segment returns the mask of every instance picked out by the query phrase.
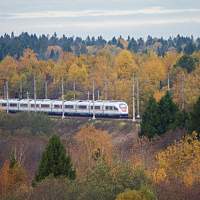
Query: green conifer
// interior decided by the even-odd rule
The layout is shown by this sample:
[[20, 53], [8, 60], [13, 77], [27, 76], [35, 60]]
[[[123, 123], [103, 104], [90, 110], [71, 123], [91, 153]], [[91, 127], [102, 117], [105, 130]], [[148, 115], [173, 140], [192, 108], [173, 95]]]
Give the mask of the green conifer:
[[38, 182], [44, 179], [50, 175], [54, 177], [64, 176], [70, 179], [74, 179], [75, 177], [75, 171], [73, 168], [70, 157], [66, 155], [66, 153], [65, 149], [58, 136], [55, 135], [51, 137], [47, 146], [42, 156], [42, 158], [40, 162], [38, 171], [36, 175], [36, 181]]
[[191, 132], [194, 131], [195, 131], [200, 134], [200, 96], [193, 108], [193, 110], [191, 114], [190, 130]]
[[163, 134], [164, 133], [171, 128], [171, 127], [175, 121], [177, 115], [178, 109], [177, 105], [173, 102], [172, 97], [170, 93], [171, 92], [167, 92], [161, 99], [159, 103], [159, 123], [160, 121], [158, 129], [159, 134]]
[[141, 130], [141, 135], [144, 135], [150, 137], [148, 138], [152, 138], [154, 135], [159, 134], [158, 131], [159, 119], [158, 112], [159, 114], [159, 109], [158, 105], [156, 101], [152, 96], [148, 101], [146, 109], [142, 117]]

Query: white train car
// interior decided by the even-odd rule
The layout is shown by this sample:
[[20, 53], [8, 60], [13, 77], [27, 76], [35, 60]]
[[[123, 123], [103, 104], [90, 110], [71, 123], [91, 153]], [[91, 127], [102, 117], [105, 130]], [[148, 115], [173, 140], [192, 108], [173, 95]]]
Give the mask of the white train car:
[[23, 99], [23, 100], [18, 101], [20, 100], [16, 100], [17, 105], [18, 103], [18, 108], [19, 110], [17, 111], [22, 111], [27, 112], [31, 110], [30, 108], [31, 104], [30, 106], [32, 100], [27, 99]]
[[77, 101], [76, 104], [76, 113], [82, 116], [89, 116], [90, 114], [90, 106], [91, 102], [89, 101]]
[[64, 104], [64, 109], [65, 115], [72, 116], [76, 115], [77, 111], [77, 106], [76, 108], [77, 102], [78, 101], [65, 101]]
[[15, 99], [10, 99], [6, 100], [4, 99], [0, 99], [0, 106], [2, 110], [7, 110], [10, 112], [42, 112], [47, 113], [53, 115], [62, 115], [64, 112], [64, 115], [69, 116], [92, 116], [94, 112], [96, 117], [116, 117], [127, 118], [128, 116], [128, 106], [125, 102], [121, 101], [103, 101], [105, 100], [98, 101], [94, 101], [94, 102], [90, 100], [82, 101], [63, 101], [59, 100], [41, 99], [34, 100], [32, 99], [21, 99], [23, 100]]
[[47, 99], [45, 99], [43, 100], [35, 101], [39, 103], [35, 103], [38, 104], [40, 108], [40, 112], [51, 113], [52, 111], [52, 100]]
[[0, 102], [0, 108], [3, 110], [8, 110], [10, 112], [17, 112], [19, 109], [19, 105], [17, 100], [15, 99], [8, 99], [10, 100], [1, 99]]

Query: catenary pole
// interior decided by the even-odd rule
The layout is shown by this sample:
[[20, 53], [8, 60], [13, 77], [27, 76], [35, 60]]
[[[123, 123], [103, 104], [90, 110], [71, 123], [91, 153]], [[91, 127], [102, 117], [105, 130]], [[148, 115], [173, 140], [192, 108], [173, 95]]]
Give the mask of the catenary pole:
[[74, 80], [73, 85], [74, 97], [74, 101], [76, 98], [76, 82]]
[[20, 99], [22, 99], [23, 95], [23, 83], [21, 79], [20, 84]]
[[95, 89], [94, 80], [93, 81], [93, 118], [91, 119], [95, 120], [95, 98], [94, 93]]
[[185, 74], [183, 73], [181, 77], [181, 96], [182, 104], [181, 107], [183, 111], [185, 108], [185, 100], [184, 87], [185, 78]]
[[140, 95], [139, 84], [139, 77], [137, 76], [136, 80], [137, 94], [137, 117], [139, 120], [140, 116], [140, 97], [139, 99]]
[[9, 91], [8, 86], [8, 80], [6, 80], [6, 92], [7, 106], [7, 114], [9, 111], [9, 92], [8, 89]]
[[63, 120], [65, 116], [64, 115], [64, 85], [63, 78], [62, 76], [62, 81], [61, 82], [63, 83], [61, 83], [62, 97], [62, 118]]
[[36, 113], [36, 97], [37, 99], [36, 92], [36, 78], [34, 73], [34, 78], [33, 82], [34, 88], [34, 110]]
[[132, 91], [132, 107], [133, 105], [132, 112], [133, 112], [132, 121], [135, 122], [136, 121], [135, 116], [135, 76], [133, 73], [133, 78]]
[[170, 75], [168, 71], [167, 78], [168, 76], [167, 81], [167, 90], [170, 91]]
[[97, 98], [99, 101], [100, 97], [100, 91], [98, 89], [97, 93], [98, 91], [98, 98]]
[[27, 98], [28, 104], [27, 102], [28, 106], [28, 113], [30, 109], [29, 100], [29, 92], [27, 90]]
[[46, 79], [45, 82], [45, 99], [48, 99], [48, 84]]

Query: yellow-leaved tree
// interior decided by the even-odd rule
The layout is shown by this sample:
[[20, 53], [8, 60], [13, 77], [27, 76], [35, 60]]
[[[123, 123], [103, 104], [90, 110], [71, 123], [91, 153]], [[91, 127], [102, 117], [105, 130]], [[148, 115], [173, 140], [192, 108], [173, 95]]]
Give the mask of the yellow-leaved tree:
[[134, 59], [134, 58], [131, 52], [126, 50], [123, 50], [116, 56], [115, 61], [116, 70], [118, 74], [118, 78], [121, 79], [128, 79], [132, 78], [134, 72], [136, 72], [138, 68], [138, 66]]
[[20, 76], [18, 72], [17, 73], [18, 67], [18, 63], [15, 59], [10, 56], [6, 56], [0, 63], [0, 79], [1, 87], [2, 87], [4, 83], [5, 85], [5, 81], [8, 81], [9, 87], [10, 88], [9, 93], [11, 92], [11, 89], [14, 89], [13, 92], [14, 93], [17, 87], [17, 83], [19, 82], [20, 78]]
[[84, 84], [88, 77], [88, 71], [87, 66], [83, 64], [79, 65], [78, 65], [75, 63], [71, 65], [68, 72], [68, 76], [69, 80], [73, 82], [74, 80], [77, 83], [84, 85]]
[[112, 157], [113, 147], [111, 137], [106, 131], [103, 131], [96, 129], [92, 126], [86, 126], [88, 127], [83, 127], [74, 137], [75, 141], [77, 144], [77, 148], [74, 147], [72, 154], [75, 154], [72, 156], [75, 160], [74, 161], [77, 167], [77, 173], [80, 175], [85, 175], [85, 173], [93, 167], [95, 166], [97, 160], [102, 159], [108, 164], [112, 162]]
[[150, 52], [146, 55], [140, 55], [140, 66], [138, 71], [138, 75], [140, 82], [140, 92], [141, 108], [142, 112], [150, 96], [154, 95], [155, 92], [159, 92], [160, 90], [160, 85], [161, 81], [165, 80], [167, 76], [167, 71], [165, 66], [163, 62], [155, 53], [151, 52]]
[[193, 185], [194, 184], [199, 184], [200, 182], [200, 172], [199, 174], [200, 168], [200, 142], [197, 137], [197, 135], [195, 132], [191, 135], [187, 135], [181, 140], [168, 147], [168, 148], [158, 153], [156, 157], [157, 162], [157, 166], [155, 170], [153, 172], [153, 180], [157, 183], [165, 182], [169, 183], [175, 181], [173, 180], [178, 180], [178, 181], [183, 183], [185, 186], [189, 187]]
[[129, 189], [122, 193], [121, 193], [117, 196], [116, 200], [155, 200], [156, 198], [155, 194], [147, 187], [144, 186], [138, 190], [131, 190]]

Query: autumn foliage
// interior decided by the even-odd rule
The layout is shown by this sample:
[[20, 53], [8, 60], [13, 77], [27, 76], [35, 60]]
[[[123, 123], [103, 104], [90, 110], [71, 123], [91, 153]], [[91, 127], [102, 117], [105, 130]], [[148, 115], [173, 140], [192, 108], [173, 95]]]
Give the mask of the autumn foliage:
[[15, 163], [12, 167], [11, 164], [12, 163], [8, 160], [6, 160], [3, 165], [0, 171], [0, 196], [2, 196], [4, 198], [9, 198], [9, 196], [20, 196], [27, 193], [29, 189], [28, 186], [28, 178], [26, 172], [23, 168], [19, 163]]
[[111, 164], [113, 155], [113, 147], [111, 137], [106, 131], [101, 131], [96, 129], [92, 126], [87, 126], [89, 127], [83, 127], [74, 137], [76, 144], [72, 149], [72, 154], [74, 154], [73, 158], [76, 158], [75, 162], [77, 167], [77, 171], [79, 175], [83, 175], [93, 168], [98, 160], [99, 160], [103, 159], [106, 163]]
[[[156, 167], [152, 173], [152, 177], [155, 184], [158, 189], [158, 195], [166, 194], [164, 199], [173, 199], [172, 193], [175, 192], [177, 196], [177, 200], [182, 198], [187, 199], [191, 199], [195, 198], [198, 194], [198, 189], [197, 189], [200, 185], [200, 178], [199, 174], [200, 166], [200, 143], [195, 132], [193, 132], [192, 135], [187, 135], [181, 140], [176, 142], [172, 145], [168, 147], [164, 150], [156, 154]], [[164, 189], [165, 187], [165, 192], [160, 192]]]

